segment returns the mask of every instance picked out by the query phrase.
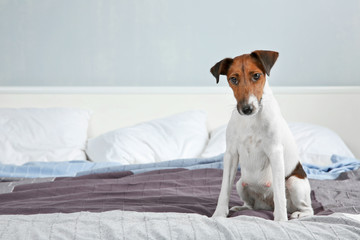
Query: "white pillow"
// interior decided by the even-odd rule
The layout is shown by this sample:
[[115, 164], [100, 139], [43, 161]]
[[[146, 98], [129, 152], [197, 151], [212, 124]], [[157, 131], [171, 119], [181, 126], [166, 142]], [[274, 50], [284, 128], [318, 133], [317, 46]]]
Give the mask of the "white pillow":
[[204, 151], [201, 155], [202, 158], [208, 158], [219, 155], [225, 152], [226, 146], [226, 131], [227, 125], [223, 125], [219, 127], [210, 132], [210, 138], [206, 147]]
[[[331, 155], [334, 154], [347, 157], [354, 157], [353, 153], [349, 149], [340, 137], [333, 131], [327, 128], [316, 125], [305, 123], [289, 123], [290, 130], [293, 134], [298, 147], [300, 157], [302, 162], [322, 166], [331, 165]], [[212, 131], [210, 135], [210, 139], [208, 144], [201, 156], [202, 157], [209, 157], [218, 155], [225, 152], [226, 148], [226, 124]]]
[[305, 123], [289, 123], [289, 127], [293, 134], [299, 150], [300, 157], [303, 163], [307, 163], [322, 166], [324, 166], [332, 164], [331, 157], [334, 154], [346, 157], [350, 157], [354, 158], [353, 154], [340, 137], [333, 131], [327, 128], [321, 126]]
[[121, 128], [101, 135], [88, 141], [86, 152], [92, 161], [110, 161], [119, 162], [123, 164], [146, 163], [155, 162], [183, 158], [191, 158], [198, 157], [204, 149], [208, 139], [208, 134], [206, 122], [207, 117], [204, 111], [190, 111], [161, 119], [154, 120], [136, 125], [131, 127]]
[[88, 124], [90, 117], [90, 112], [86, 110], [58, 108], [20, 108], [18, 109], [4, 108], [0, 110], [0, 163], [20, 165], [32, 161], [43, 161], [47, 162], [73, 160], [86, 160], [86, 156], [84, 151], [86, 144]]

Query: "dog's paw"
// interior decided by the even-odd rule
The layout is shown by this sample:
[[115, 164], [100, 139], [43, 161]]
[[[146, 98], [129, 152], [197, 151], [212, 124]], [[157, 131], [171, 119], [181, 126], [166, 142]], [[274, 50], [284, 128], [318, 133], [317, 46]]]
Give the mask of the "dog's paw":
[[292, 219], [297, 219], [309, 216], [311, 216], [314, 214], [310, 211], [303, 212], [297, 211], [295, 212], [293, 212], [290, 217]]
[[212, 216], [212, 218], [221, 217], [227, 217], [229, 212], [229, 210], [227, 209], [216, 209]]
[[283, 217], [276, 217], [275, 215], [274, 220], [275, 221], [288, 221], [288, 220], [287, 216]]
[[231, 208], [230, 207], [230, 211], [235, 212], [239, 211], [252, 209], [252, 208], [245, 204], [242, 206], [235, 206]]
[[231, 212], [235, 212], [239, 211], [244, 210], [243, 206], [235, 206], [231, 208], [230, 207], [230, 212], [233, 211]]
[[288, 221], [288, 218], [286, 213], [284, 214], [278, 214], [274, 213], [274, 221]]

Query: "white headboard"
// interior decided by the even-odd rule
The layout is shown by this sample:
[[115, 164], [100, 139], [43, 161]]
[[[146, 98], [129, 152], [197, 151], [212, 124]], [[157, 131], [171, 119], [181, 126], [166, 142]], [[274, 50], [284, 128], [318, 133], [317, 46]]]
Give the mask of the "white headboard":
[[[74, 88], [60, 87], [2, 87], [0, 91], [0, 107], [70, 107], [91, 109], [93, 113], [89, 131], [89, 137], [93, 137], [110, 130], [169, 115], [189, 110], [203, 110], [208, 113], [209, 125], [209, 130], [228, 122], [235, 103], [231, 90], [227, 87], [145, 87], [141, 88], [135, 87], [78, 87]], [[272, 87], [279, 102], [283, 115], [287, 121], [307, 122], [321, 125], [330, 128], [339, 134], [356, 156], [360, 158], [360, 87]]]

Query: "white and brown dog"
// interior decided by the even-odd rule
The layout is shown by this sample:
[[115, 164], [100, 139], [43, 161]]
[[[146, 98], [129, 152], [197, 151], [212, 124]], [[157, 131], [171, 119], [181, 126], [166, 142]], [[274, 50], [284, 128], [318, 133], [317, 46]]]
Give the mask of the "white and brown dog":
[[220, 75], [225, 75], [237, 101], [236, 108], [233, 112], [226, 131], [226, 151], [224, 157], [224, 168], [221, 189], [216, 209], [212, 217], [226, 217], [229, 212], [229, 197], [239, 163], [241, 168], [241, 177], [236, 185], [237, 191], [244, 202], [244, 206], [237, 206], [230, 209], [232, 211], [237, 211], [245, 209], [256, 209], [273, 210], [275, 221], [284, 221], [288, 219], [287, 212], [291, 213], [291, 218], [298, 218], [313, 215], [310, 196], [310, 186], [306, 174], [301, 165], [295, 142], [286, 122], [282, 116], [279, 106], [266, 80], [266, 75], [270, 74], [271, 69], [278, 57], [278, 53], [273, 51], [263, 51], [259, 50], [233, 58], [226, 58], [214, 65], [211, 70], [218, 83]]

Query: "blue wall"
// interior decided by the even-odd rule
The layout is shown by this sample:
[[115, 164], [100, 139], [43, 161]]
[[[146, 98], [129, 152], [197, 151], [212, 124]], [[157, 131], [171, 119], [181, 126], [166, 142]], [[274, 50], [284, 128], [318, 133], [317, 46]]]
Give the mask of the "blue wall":
[[53, 0], [0, 0], [0, 86], [215, 86], [215, 80], [209, 73], [210, 66], [225, 57], [232, 57], [258, 49], [272, 49], [280, 52], [280, 58], [274, 67], [270, 80], [274, 86], [303, 86], [360, 85], [360, 1], [356, 0], [340, 1], [336, 0], [300, 1], [279, 0], [275, 1], [260, 0], [256, 1], [208, 1], [130, 0], [126, 1], [66, 0], [57, 1]]

